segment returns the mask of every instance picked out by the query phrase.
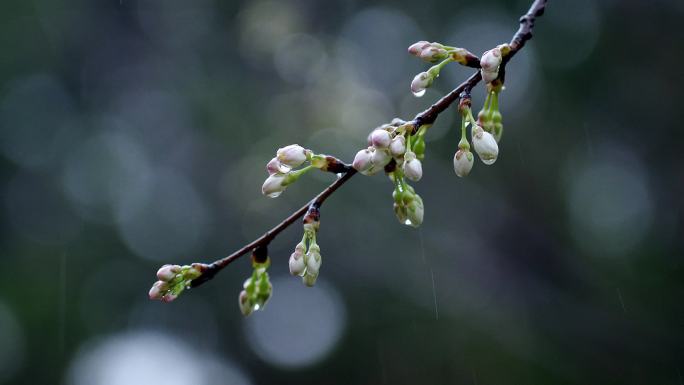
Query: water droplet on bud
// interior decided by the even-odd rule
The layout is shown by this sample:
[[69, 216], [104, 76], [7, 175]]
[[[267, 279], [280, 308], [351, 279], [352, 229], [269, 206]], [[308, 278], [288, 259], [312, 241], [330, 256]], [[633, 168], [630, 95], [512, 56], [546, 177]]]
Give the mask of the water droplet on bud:
[[421, 97], [426, 94], [426, 89], [422, 89], [422, 90], [415, 92], [413, 92], [414, 96], [417, 97]]
[[282, 191], [278, 191], [267, 195], [267, 197], [272, 198], [276, 198], [282, 194]]
[[495, 163], [496, 159], [497, 158], [492, 158], [494, 159], [481, 159], [484, 164], [487, 165], [491, 165]]

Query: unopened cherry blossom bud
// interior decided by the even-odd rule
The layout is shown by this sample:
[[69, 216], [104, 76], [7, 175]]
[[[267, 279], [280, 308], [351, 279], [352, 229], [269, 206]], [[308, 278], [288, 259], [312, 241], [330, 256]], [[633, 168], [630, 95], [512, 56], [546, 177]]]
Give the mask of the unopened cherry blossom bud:
[[395, 157], [399, 157], [403, 155], [404, 154], [406, 150], [406, 146], [405, 144], [406, 140], [404, 136], [403, 135], [399, 135], [392, 139], [391, 144], [390, 142], [389, 148], [391, 155]]
[[489, 165], [493, 164], [496, 160], [498, 156], [498, 146], [495, 138], [489, 133], [485, 131], [479, 126], [476, 125], [473, 129], [472, 134], [473, 147], [484, 164]]
[[414, 227], [418, 227], [422, 224], [424, 216], [424, 208], [422, 198], [418, 194], [414, 194], [413, 200], [409, 203], [407, 207], [406, 212], [408, 219], [408, 224]]
[[267, 172], [271, 175], [278, 173], [286, 173], [290, 171], [291, 167], [288, 166], [283, 164], [279, 161], [277, 157], [273, 157], [268, 163], [266, 167]]
[[434, 63], [441, 60], [445, 59], [448, 55], [446, 50], [436, 46], [432, 45], [425, 48], [420, 52], [420, 58], [428, 62]]
[[244, 290], [240, 292], [239, 297], [239, 307], [241, 312], [244, 316], [248, 316], [249, 315], [253, 312], [253, 308], [247, 292]]
[[168, 264], [163, 266], [158, 270], [157, 274], [158, 280], [167, 282], [172, 280], [181, 270], [181, 266], [177, 265], [172, 265]]
[[289, 261], [289, 270], [292, 275], [302, 275], [306, 267], [303, 251], [296, 249], [291, 255]]
[[457, 176], [464, 177], [468, 175], [472, 168], [474, 163], [474, 158], [473, 154], [469, 150], [459, 149], [456, 153], [453, 159], [454, 170]]
[[490, 83], [498, 78], [498, 71], [485, 71], [484, 69], [480, 69], [482, 78], [485, 83]]
[[316, 281], [318, 277], [318, 275], [309, 274], [308, 272], [302, 276], [302, 280], [305, 285], [309, 287], [310, 287], [314, 286]]
[[371, 149], [366, 148], [359, 151], [356, 154], [352, 164], [352, 167], [358, 171], [362, 172], [368, 170], [372, 165], [371, 161], [373, 152], [372, 153]]
[[290, 167], [298, 167], [307, 160], [307, 150], [301, 146], [294, 144], [278, 149], [277, 152], [277, 159], [283, 164]]
[[313, 275], [318, 275], [321, 264], [322, 264], [322, 260], [319, 247], [315, 244], [311, 245], [307, 256], [306, 267], [306, 273]]
[[166, 294], [161, 298], [162, 301], [167, 303], [171, 302], [177, 298], [178, 296], [179, 295], [170, 292]]
[[430, 87], [434, 80], [434, 77], [427, 72], [421, 72], [415, 76], [411, 83], [411, 90], [415, 96], [419, 97], [424, 95], [427, 88]]
[[371, 134], [371, 142], [374, 147], [379, 148], [386, 148], [390, 145], [391, 139], [390, 133], [383, 129], [376, 129]]
[[419, 41], [409, 46], [408, 50], [409, 54], [410, 54], [414, 56], [420, 56], [421, 52], [426, 48], [430, 46], [430, 42], [426, 41]]
[[416, 159], [416, 154], [412, 152], [407, 152], [404, 158], [403, 171], [405, 176], [410, 180], [415, 181], [419, 181], [422, 177], [422, 165], [420, 160]]
[[375, 149], [372, 154], [371, 161], [373, 168], [378, 169], [382, 168], [389, 163], [392, 157], [387, 149]]
[[500, 48], [496, 47], [483, 53], [483, 54], [480, 60], [480, 65], [483, 70], [487, 72], [494, 72], [498, 71], [498, 68], [502, 62], [502, 54]]
[[149, 294], [149, 298], [153, 300], [158, 300], [162, 298], [164, 294], [168, 291], [168, 285], [166, 282], [162, 281], [156, 281], [151, 288], [148, 294]]
[[273, 198], [278, 197], [286, 188], [287, 174], [282, 174], [279, 173], [271, 175], [267, 178], [262, 186], [262, 193], [267, 196]]

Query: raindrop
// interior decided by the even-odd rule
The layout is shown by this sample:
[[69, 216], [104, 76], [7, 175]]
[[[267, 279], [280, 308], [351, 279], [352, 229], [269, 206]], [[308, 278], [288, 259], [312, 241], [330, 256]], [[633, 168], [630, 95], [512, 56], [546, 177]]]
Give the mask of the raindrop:
[[498, 158], [488, 159], [482, 159], [481, 157], [482, 162], [486, 165], [490, 165], [494, 164], [497, 159]]
[[344, 175], [341, 173], [337, 173], [336, 176], [338, 179], [342, 177]]
[[413, 224], [411, 220], [409, 219], [407, 219], [402, 223], [409, 226], [413, 226]]
[[413, 92], [414, 96], [417, 97], [423, 97], [421, 96], [425, 95], [426, 91], [424, 88], [423, 90], [421, 90], [417, 92]]
[[276, 198], [281, 195], [282, 191], [278, 191], [267, 195], [267, 197], [272, 198]]

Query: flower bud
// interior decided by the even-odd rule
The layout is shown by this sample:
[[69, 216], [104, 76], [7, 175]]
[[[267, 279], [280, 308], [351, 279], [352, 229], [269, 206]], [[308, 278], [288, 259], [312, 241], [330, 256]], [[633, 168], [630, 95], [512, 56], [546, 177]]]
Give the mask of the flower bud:
[[283, 164], [290, 167], [298, 167], [307, 160], [307, 150], [301, 146], [294, 144], [278, 149], [276, 158]]
[[391, 139], [390, 133], [385, 130], [381, 129], [375, 129], [371, 134], [371, 142], [374, 147], [379, 148], [386, 148], [390, 145]]
[[494, 137], [489, 133], [485, 131], [479, 126], [474, 126], [472, 135], [473, 145], [475, 150], [484, 164], [489, 165], [493, 164], [496, 160], [498, 156], [498, 146]]
[[409, 46], [408, 51], [409, 54], [419, 57], [423, 49], [424, 49], [430, 46], [430, 42], [426, 41], [419, 41]]
[[163, 295], [168, 291], [168, 285], [166, 282], [162, 281], [156, 281], [151, 288], [148, 294], [149, 294], [149, 298], [153, 300], [157, 300], [162, 299]]
[[168, 264], [161, 267], [157, 273], [158, 280], [167, 282], [172, 280], [181, 270], [181, 266], [177, 265], [172, 265]]
[[278, 197], [286, 188], [286, 184], [284, 184], [287, 178], [287, 174], [281, 174], [277, 173], [271, 175], [267, 178], [262, 186], [262, 193], [267, 196], [273, 198]]
[[303, 274], [306, 266], [304, 259], [304, 254], [300, 250], [296, 249], [291, 255], [289, 261], [289, 269], [291, 274], [299, 276]]
[[459, 149], [454, 156], [453, 161], [454, 168], [456, 175], [460, 177], [464, 177], [468, 175], [472, 168], [474, 163], [474, 158], [472, 153], [468, 150]]
[[433, 76], [426, 72], [421, 72], [415, 76], [411, 83], [411, 90], [415, 96], [419, 97], [424, 95], [426, 88], [430, 87], [434, 80]]
[[413, 200], [408, 204], [407, 209], [408, 224], [414, 227], [418, 227], [422, 224], [424, 215], [424, 208], [422, 199], [419, 195], [415, 194]]
[[404, 158], [403, 171], [405, 176], [410, 180], [415, 181], [419, 181], [422, 177], [422, 165], [420, 160], [416, 159], [415, 153], [411, 152], [407, 152]]
[[318, 275], [309, 274], [308, 272], [302, 276], [302, 280], [305, 285], [309, 287], [310, 287], [314, 286], [317, 279]]
[[372, 154], [371, 161], [373, 168], [379, 170], [389, 163], [392, 157], [387, 149], [375, 149]]
[[445, 59], [448, 55], [446, 50], [440, 47], [432, 45], [424, 48], [420, 53], [420, 58], [428, 62], [433, 63]]
[[241, 312], [244, 316], [248, 316], [249, 315], [253, 312], [253, 308], [247, 292], [243, 290], [243, 291], [240, 292], [239, 297], [239, 307]]
[[406, 140], [404, 136], [403, 135], [399, 135], [392, 139], [392, 140], [389, 146], [389, 149], [392, 156], [397, 157], [403, 156], [406, 150], [406, 146], [405, 144]]
[[399, 203], [395, 202], [393, 206], [394, 212], [396, 216], [398, 221], [402, 224], [411, 224], [408, 220], [408, 216], [406, 206], [402, 204], [404, 203]]
[[486, 71], [483, 69], [481, 69], [481, 74], [482, 78], [485, 83], [490, 83], [495, 80], [498, 76], [498, 71]]
[[280, 162], [277, 157], [273, 157], [268, 163], [266, 167], [267, 172], [271, 175], [278, 173], [286, 173], [290, 171], [291, 167], [285, 165]]
[[352, 164], [352, 167], [358, 171], [361, 172], [368, 170], [372, 165], [371, 161], [373, 153], [370, 149], [366, 148], [368, 149], [363, 149], [357, 152]]
[[163, 302], [167, 303], [171, 302], [177, 298], [178, 296], [178, 295], [171, 292], [166, 293], [161, 299]]
[[306, 274], [318, 276], [320, 267], [322, 263], [322, 259], [320, 254], [310, 251], [308, 255], [306, 266]]
[[480, 65], [483, 70], [487, 72], [497, 72], [500, 64], [502, 63], [502, 54], [500, 48], [496, 47], [483, 53], [483, 54], [480, 60]]

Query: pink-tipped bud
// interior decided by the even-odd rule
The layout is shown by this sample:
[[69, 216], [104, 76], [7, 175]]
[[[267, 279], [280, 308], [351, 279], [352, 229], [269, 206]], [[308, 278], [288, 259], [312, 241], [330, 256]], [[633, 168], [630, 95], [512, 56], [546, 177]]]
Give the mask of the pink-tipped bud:
[[375, 129], [371, 134], [371, 142], [374, 147], [379, 148], [386, 148], [390, 145], [391, 137], [388, 131], [381, 129]]
[[149, 298], [153, 300], [160, 300], [168, 290], [168, 284], [162, 281], [158, 281], [154, 283], [149, 292]]
[[172, 280], [181, 270], [181, 266], [177, 265], [172, 265], [168, 264], [161, 267], [158, 271], [157, 276], [159, 280], [167, 282]]
[[268, 163], [266, 167], [267, 172], [271, 175], [279, 173], [286, 173], [290, 171], [291, 167], [288, 166], [283, 164], [279, 161], [277, 157], [273, 157]]
[[422, 177], [422, 163], [416, 157], [415, 153], [411, 152], [407, 152], [404, 158], [404, 162], [403, 167], [404, 175], [410, 180], [415, 181], [419, 181]]
[[292, 275], [300, 276], [303, 274], [306, 267], [306, 264], [304, 260], [304, 255], [301, 251], [296, 249], [291, 255], [289, 261], [289, 270]]
[[298, 167], [307, 160], [307, 150], [301, 146], [294, 144], [278, 149], [276, 158], [283, 164], [290, 167]]
[[368, 148], [358, 151], [353, 161], [352, 166], [355, 169], [360, 172], [366, 171], [366, 170], [370, 169], [372, 165], [371, 161], [373, 152]]
[[446, 59], [448, 55], [446, 50], [442, 48], [435, 46], [430, 46], [423, 49], [420, 53], [420, 58], [428, 62], [433, 63], [442, 60]]
[[480, 65], [482, 69], [486, 72], [494, 72], [498, 71], [498, 67], [502, 62], [502, 54], [500, 48], [496, 47], [483, 53], [483, 54], [480, 60]]
[[393, 138], [389, 146], [390, 153], [395, 157], [399, 157], [403, 155], [406, 152], [405, 137], [402, 135]]
[[462, 177], [467, 176], [470, 172], [473, 166], [474, 162], [474, 158], [472, 153], [467, 150], [459, 149], [456, 153], [453, 159], [454, 170], [457, 176]]
[[408, 51], [409, 54], [419, 57], [421, 53], [425, 48], [429, 47], [431, 43], [427, 41], [419, 41], [409, 46]]

